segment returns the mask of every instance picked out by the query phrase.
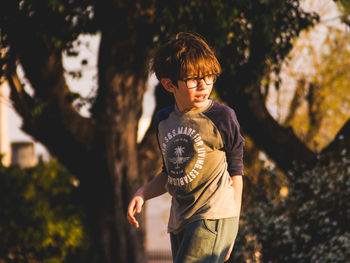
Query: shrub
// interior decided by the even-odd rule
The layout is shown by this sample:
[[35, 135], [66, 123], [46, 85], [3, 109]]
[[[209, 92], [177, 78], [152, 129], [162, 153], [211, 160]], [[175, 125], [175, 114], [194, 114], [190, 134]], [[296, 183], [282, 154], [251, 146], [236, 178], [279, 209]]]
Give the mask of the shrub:
[[81, 213], [78, 204], [74, 203], [76, 191], [74, 184], [74, 177], [62, 166], [54, 159], [47, 163], [41, 161], [36, 167], [28, 169], [21, 169], [17, 166], [13, 166], [8, 168], [0, 166], [0, 262], [8, 262], [51, 263], [62, 262], [70, 255], [75, 253], [84, 247], [84, 238]]
[[266, 263], [283, 262], [314, 263], [318, 262], [327, 263], [341, 263], [348, 262], [350, 255], [350, 164], [349, 160], [342, 160], [338, 163], [327, 166], [317, 166], [313, 169], [294, 176], [295, 180], [288, 185], [289, 193], [287, 197], [273, 195], [264, 199], [256, 200], [247, 208], [242, 216], [240, 229], [233, 255], [233, 262], [262, 262]]

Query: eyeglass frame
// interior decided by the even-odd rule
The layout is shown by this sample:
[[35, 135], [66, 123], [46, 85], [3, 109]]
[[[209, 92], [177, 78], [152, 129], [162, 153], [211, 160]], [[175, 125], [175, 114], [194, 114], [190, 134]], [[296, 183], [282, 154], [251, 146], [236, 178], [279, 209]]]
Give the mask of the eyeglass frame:
[[[206, 75], [200, 78], [199, 77], [193, 78], [188, 78], [181, 80], [184, 81], [187, 89], [194, 89], [199, 87], [201, 80], [204, 80], [204, 81], [206, 84], [207, 85], [211, 85], [215, 83], [217, 78], [217, 75], [215, 74], [210, 74]], [[194, 87], [189, 88], [187, 84], [188, 79], [189, 80], [198, 80], [198, 84]], [[213, 81], [209, 83], [206, 82], [205, 79], [205, 78], [209, 76], [213, 76]]]

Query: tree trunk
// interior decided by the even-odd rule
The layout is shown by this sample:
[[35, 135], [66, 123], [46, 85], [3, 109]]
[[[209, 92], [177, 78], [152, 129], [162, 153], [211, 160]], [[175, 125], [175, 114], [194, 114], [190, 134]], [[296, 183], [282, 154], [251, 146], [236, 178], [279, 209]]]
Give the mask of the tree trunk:
[[100, 147], [104, 150], [98, 149], [95, 150], [102, 156], [97, 160], [101, 163], [95, 166], [95, 170], [89, 172], [91, 176], [84, 175], [81, 186], [87, 217], [87, 225], [89, 230], [91, 245], [91, 263], [108, 263], [145, 262], [144, 245], [144, 228], [136, 229], [131, 226], [126, 219], [126, 210], [131, 197], [139, 184], [137, 158], [136, 143], [129, 139], [136, 131], [130, 127], [136, 125], [138, 121], [135, 121], [134, 112], [128, 114], [121, 112], [122, 118], [128, 118], [126, 125], [113, 125], [113, 118], [104, 124], [100, 136]]
[[[100, 197], [89, 210], [93, 254], [91, 262], [98, 263], [102, 262], [109, 263], [146, 262], [144, 251], [143, 229], [137, 230], [130, 225], [126, 219], [126, 212], [129, 201], [141, 182], [138, 169], [137, 132], [138, 123], [141, 113], [142, 100], [145, 84], [144, 76], [137, 67], [133, 69], [124, 65], [137, 56], [135, 53], [129, 53], [127, 57], [119, 48], [119, 53], [114, 52], [115, 46], [120, 43], [129, 45], [136, 44], [126, 36], [123, 40], [116, 38], [107, 33], [102, 33], [98, 67], [99, 71], [99, 90], [93, 110], [93, 116], [97, 120], [98, 126], [101, 130], [99, 143], [101, 143], [103, 151], [99, 153], [103, 155], [102, 161], [104, 172], [96, 171], [95, 180], [102, 180], [100, 190]], [[96, 187], [94, 181], [88, 183], [92, 190]]]
[[146, 72], [145, 58], [148, 50], [140, 48], [140, 44], [153, 38], [151, 34], [146, 38], [136, 31], [120, 28], [127, 26], [121, 22], [117, 25], [110, 23], [102, 33], [98, 67], [99, 75], [99, 87], [97, 97], [92, 109], [91, 118], [84, 118], [77, 113], [73, 107], [63, 73], [61, 51], [48, 49], [41, 40], [29, 35], [31, 31], [28, 29], [26, 34], [16, 28], [11, 35], [12, 52], [17, 56], [35, 92], [35, 97], [28, 96], [15, 73], [15, 67], [9, 70], [8, 77], [11, 87], [11, 96], [18, 112], [23, 118], [23, 130], [45, 145], [52, 155], [58, 158], [80, 181], [80, 196], [86, 212], [86, 223], [91, 244], [90, 255], [84, 262], [101, 263], [139, 263], [146, 262], [144, 247], [144, 229], [135, 229], [126, 221], [126, 210], [132, 195], [140, 184], [141, 178], [139, 174], [137, 136], [138, 121], [141, 115], [142, 100], [145, 88]]

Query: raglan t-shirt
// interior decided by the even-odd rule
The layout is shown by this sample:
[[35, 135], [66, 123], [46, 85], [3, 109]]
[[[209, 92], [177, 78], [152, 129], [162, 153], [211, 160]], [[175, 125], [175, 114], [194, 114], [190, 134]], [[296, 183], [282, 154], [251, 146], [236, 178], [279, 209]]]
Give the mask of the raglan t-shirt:
[[156, 120], [157, 137], [163, 160], [163, 171], [167, 176], [166, 189], [172, 197], [168, 227], [168, 232], [176, 232], [182, 229], [186, 224], [199, 219], [215, 219], [239, 216], [239, 210], [234, 201], [234, 189], [231, 185], [232, 181], [230, 176], [243, 175], [243, 154], [244, 140], [239, 131], [239, 124], [233, 109], [215, 102], [209, 101], [208, 106], [192, 111], [180, 112], [176, 105], [162, 110], [157, 113]]

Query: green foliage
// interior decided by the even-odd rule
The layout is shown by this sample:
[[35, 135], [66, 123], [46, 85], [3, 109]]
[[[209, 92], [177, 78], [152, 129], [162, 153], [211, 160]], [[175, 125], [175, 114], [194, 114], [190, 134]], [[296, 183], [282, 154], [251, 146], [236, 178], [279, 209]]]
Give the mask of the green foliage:
[[[283, 54], [290, 48], [292, 39], [297, 35], [299, 31], [309, 25], [317, 19], [316, 15], [303, 12], [299, 5], [299, 0], [278, 1], [274, 0], [225, 1], [213, 0], [208, 1], [194, 0], [188, 1], [180, 0], [178, 1], [156, 1], [149, 9], [139, 10], [139, 14], [132, 14], [130, 10], [134, 10], [134, 4], [127, 5], [128, 9], [123, 11], [123, 5], [121, 0], [120, 7], [123, 13], [115, 15], [129, 15], [130, 25], [124, 26], [133, 27], [139, 26], [141, 34], [144, 23], [151, 23], [153, 27], [153, 32], [155, 41], [169, 38], [181, 31], [195, 31], [205, 36], [217, 51], [221, 58], [230, 57], [230, 65], [239, 65], [246, 61], [249, 55], [252, 38], [252, 31], [261, 26], [263, 35], [261, 41], [262, 47], [269, 46], [271, 62], [278, 62], [283, 58]], [[2, 46], [7, 46], [7, 30], [13, 30], [14, 25], [21, 22], [35, 29], [34, 33], [45, 41], [47, 45], [57, 49], [66, 49], [68, 54], [76, 54], [73, 48], [72, 42], [77, 39], [79, 34], [96, 33], [103, 25], [103, 17], [96, 17], [96, 8], [99, 8], [96, 0], [73, 0], [69, 1], [55, 0], [46, 1], [40, 0], [13, 0], [10, 5], [3, 9], [0, 20], [2, 40]], [[150, 45], [142, 48], [151, 49], [155, 43], [146, 43]], [[146, 22], [143, 16], [149, 18]], [[136, 16], [141, 20], [135, 21]]]
[[69, 1], [55, 0], [43, 1], [45, 0], [15, 0], [10, 2], [0, 10], [0, 22], [1, 28], [0, 35], [1, 39], [0, 44], [7, 49], [9, 43], [8, 42], [7, 32], [13, 30], [20, 30], [27, 31], [26, 27], [31, 28], [35, 28], [35, 32], [30, 32], [39, 37], [45, 42], [48, 49], [66, 49], [74, 54], [72, 42], [81, 34], [96, 33], [97, 29], [93, 8], [94, 0], [73, 0]]
[[[309, 14], [304, 12], [300, 7], [298, 0], [280, 1], [271, 0], [228, 1], [223, 1], [213, 0], [207, 1], [193, 0], [189, 2], [184, 1], [159, 1], [157, 8], [157, 19], [161, 26], [160, 39], [167, 39], [180, 31], [195, 31], [206, 37], [209, 43], [214, 47], [225, 72], [232, 74], [236, 73], [237, 68], [248, 62], [252, 53], [263, 50], [267, 60], [273, 65], [280, 64], [284, 57], [289, 51], [292, 46], [291, 41], [298, 35], [300, 31], [315, 22], [319, 17], [315, 14]], [[259, 51], [255, 47], [259, 47]]]
[[[158, 43], [168, 39], [181, 31], [194, 31], [204, 36], [210, 44], [215, 49], [223, 68], [223, 73], [231, 76], [237, 74], [239, 69], [250, 61], [250, 66], [256, 65], [257, 69], [247, 68], [242, 72], [248, 72], [252, 75], [263, 75], [267, 72], [261, 72], [258, 63], [249, 60], [253, 57], [258, 60], [263, 55], [264, 64], [268, 64], [277, 71], [280, 64], [292, 46], [292, 41], [299, 33], [303, 29], [313, 24], [319, 17], [315, 14], [310, 14], [303, 11], [300, 6], [300, 0], [289, 0], [285, 1], [273, 0], [252, 0], [226, 1], [214, 0], [204, 1], [200, 0], [156, 1], [135, 4], [127, 1], [117, 1], [109, 4], [119, 6], [114, 10], [116, 19], [105, 21], [111, 17], [102, 13], [111, 11], [107, 5], [94, 0], [73, 0], [69, 1], [55, 0], [46, 1], [40, 0], [13, 0], [9, 6], [0, 10], [0, 46], [9, 47], [8, 36], [12, 32], [31, 32], [44, 42], [46, 47], [60, 51], [65, 50], [68, 55], [77, 55], [77, 48], [73, 47], [73, 42], [81, 34], [103, 32], [114, 23], [123, 23], [123, 26], [118, 25], [118, 30], [115, 34], [127, 35], [129, 30], [137, 30], [139, 35], [147, 34], [139, 44], [141, 49], [151, 52]], [[127, 47], [121, 45], [122, 50], [115, 51], [128, 53]], [[79, 77], [80, 72], [70, 72], [74, 77]], [[220, 97], [225, 98], [225, 90], [220, 90]], [[20, 24], [29, 28], [13, 28]], [[0, 63], [8, 63], [4, 57]], [[237, 92], [241, 85], [237, 85]]]
[[350, 176], [350, 160], [342, 159], [339, 163], [326, 166], [317, 166], [313, 169], [296, 175], [296, 181], [288, 185], [289, 195], [285, 198], [274, 195], [261, 200], [257, 200], [244, 214], [238, 240], [235, 246], [234, 256], [238, 263], [244, 260], [252, 260], [249, 262], [287, 262], [314, 263], [319, 262], [328, 263], [346, 263], [350, 257], [350, 228], [348, 223], [350, 219]]
[[75, 253], [85, 245], [83, 245], [84, 237], [81, 213], [77, 203], [72, 202], [75, 198], [76, 188], [74, 185], [74, 177], [62, 166], [56, 160], [52, 160], [48, 163], [40, 162], [36, 167], [24, 170], [14, 166], [7, 168], [0, 165], [0, 262], [28, 262], [32, 263], [41, 262], [50, 263], [63, 262], [69, 256]]
[[314, 82], [321, 86], [325, 87], [323, 92], [326, 99], [324, 107], [328, 109], [327, 114], [329, 118], [340, 115], [343, 118], [342, 123], [346, 121], [349, 115], [350, 107], [350, 95], [348, 95], [350, 83], [350, 36], [348, 32], [335, 29], [329, 31], [328, 36], [324, 43], [326, 50], [322, 55], [321, 60], [317, 63], [316, 68], [318, 74], [315, 77]]

